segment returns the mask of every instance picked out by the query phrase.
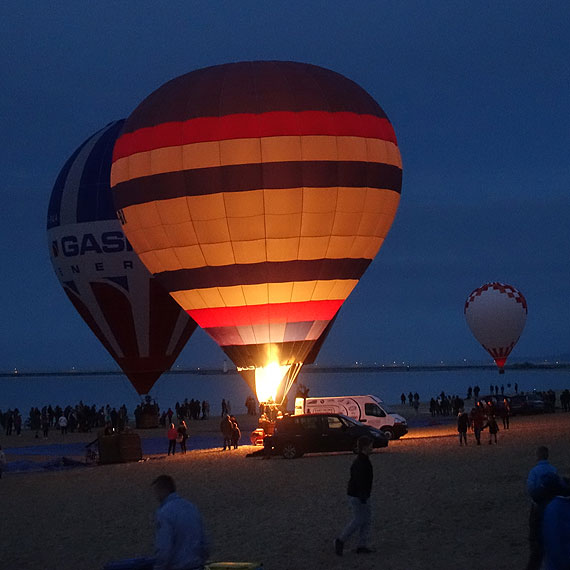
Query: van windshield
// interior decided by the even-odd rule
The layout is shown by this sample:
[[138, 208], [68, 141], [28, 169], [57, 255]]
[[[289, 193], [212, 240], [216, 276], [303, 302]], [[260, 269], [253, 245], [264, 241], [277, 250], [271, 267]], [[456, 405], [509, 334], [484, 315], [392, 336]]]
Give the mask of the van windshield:
[[378, 404], [386, 413], [387, 414], [393, 415], [393, 411], [386, 406], [385, 403], [383, 403], [381, 398], [377, 396], [373, 396], [374, 398], [380, 402], [382, 403], [380, 404]]
[[365, 403], [365, 413], [367, 416], [380, 417], [384, 417], [386, 416], [386, 412], [376, 404], [372, 403]]

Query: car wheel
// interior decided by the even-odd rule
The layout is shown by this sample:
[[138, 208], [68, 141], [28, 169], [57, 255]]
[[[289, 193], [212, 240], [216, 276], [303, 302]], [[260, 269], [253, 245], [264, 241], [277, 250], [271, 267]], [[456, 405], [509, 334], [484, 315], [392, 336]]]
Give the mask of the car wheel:
[[381, 430], [389, 441], [394, 439], [394, 435], [392, 429], [387, 427], [386, 427]]
[[282, 449], [282, 454], [285, 459], [293, 459], [301, 456], [302, 455], [295, 444], [290, 442], [285, 444], [284, 445]]

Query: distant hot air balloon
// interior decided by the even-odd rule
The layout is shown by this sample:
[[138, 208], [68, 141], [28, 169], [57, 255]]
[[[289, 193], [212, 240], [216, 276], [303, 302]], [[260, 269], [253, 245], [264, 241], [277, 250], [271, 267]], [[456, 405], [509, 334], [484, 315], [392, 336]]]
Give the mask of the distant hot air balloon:
[[485, 284], [473, 291], [468, 297], [465, 303], [464, 311], [468, 326], [475, 337], [494, 359], [499, 369], [499, 373], [504, 373], [504, 365], [508, 357], [518, 340], [524, 328], [528, 311], [526, 300], [522, 293], [511, 285], [495, 282]]
[[51, 195], [48, 212], [48, 238], [51, 261], [66, 294], [84, 320], [123, 370], [139, 394], [146, 394], [163, 372], [169, 369], [197, 326], [150, 274], [140, 261], [125, 237], [116, 213], [109, 184], [113, 145], [125, 121], [118, 121], [110, 124], [83, 143], [68, 160], [58, 176]]
[[111, 182], [124, 231], [146, 267], [210, 336], [221, 346], [262, 401], [282, 399], [304, 363], [314, 359], [330, 323], [382, 245], [396, 213], [401, 191], [402, 167], [394, 130], [381, 107], [357, 84], [334, 71], [298, 62], [260, 62], [231, 63], [198, 70], [169, 81], [145, 99], [127, 120], [114, 149]]

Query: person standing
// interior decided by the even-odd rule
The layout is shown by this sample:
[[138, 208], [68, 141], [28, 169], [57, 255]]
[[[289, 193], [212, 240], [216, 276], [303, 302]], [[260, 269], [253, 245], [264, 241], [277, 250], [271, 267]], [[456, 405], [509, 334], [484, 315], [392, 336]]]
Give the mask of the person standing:
[[500, 413], [502, 420], [503, 424], [503, 428], [508, 431], [510, 424], [510, 406], [509, 402], [507, 398], [504, 398], [503, 402], [503, 406], [500, 409]]
[[551, 481], [558, 478], [557, 469], [548, 462], [549, 454], [549, 449], [545, 446], [539, 446], [536, 451], [537, 464], [531, 469], [527, 478], [527, 492], [531, 500], [531, 507], [529, 515], [529, 559], [526, 568], [528, 570], [539, 570], [542, 565], [543, 554], [542, 531], [542, 519], [545, 506], [545, 499], [550, 499], [553, 497], [547, 497], [548, 493], [548, 489], [552, 486]]
[[471, 423], [477, 444], [477, 445], [481, 445], [481, 432], [483, 428], [484, 424], [484, 411], [482, 407], [481, 402], [477, 402], [476, 406], [471, 410]]
[[231, 415], [230, 419], [232, 426], [231, 444], [233, 447], [233, 449], [238, 449], [238, 444], [241, 437], [241, 432], [237, 421], [235, 417]]
[[416, 414], [420, 413], [419, 412], [419, 399], [414, 399], [413, 403], [413, 407], [414, 409]]
[[6, 463], [6, 459], [4, 451], [3, 452], [2, 447], [0, 444], [0, 480], [2, 477], [3, 473]]
[[50, 425], [49, 418], [47, 414], [42, 414], [41, 425], [44, 439], [47, 439], [48, 437]]
[[168, 455], [172, 454], [173, 455], [175, 454], [178, 432], [173, 423], [170, 423], [169, 431], [168, 429], [167, 433], [168, 443], [169, 444], [168, 449]]
[[357, 441], [358, 456], [352, 464], [350, 471], [350, 478], [348, 484], [347, 493], [353, 514], [353, 518], [334, 542], [335, 553], [342, 557], [345, 543], [354, 532], [359, 531], [359, 540], [356, 553], [369, 553], [374, 552], [368, 546], [371, 522], [371, 507], [370, 500], [373, 478], [373, 469], [369, 456], [372, 451], [373, 441], [367, 436], [360, 436]]
[[58, 425], [61, 431], [61, 434], [64, 435], [67, 433], [67, 429], [68, 423], [67, 419], [63, 413], [62, 413], [58, 420]]
[[232, 423], [228, 414], [227, 413], [220, 423], [220, 430], [223, 436], [223, 450], [226, 450], [226, 446], [230, 451], [232, 447], [231, 445], [231, 441], [233, 429]]
[[497, 442], [497, 434], [499, 430], [498, 424], [494, 415], [490, 415], [487, 422], [487, 426], [489, 430], [489, 444], [492, 444], [494, 438], [495, 444], [499, 443]]
[[178, 428], [177, 433], [177, 438], [179, 442], [180, 446], [181, 453], [184, 454], [186, 453], [186, 442], [188, 438], [188, 431], [187, 426], [184, 420], [182, 420]]
[[459, 445], [462, 446], [463, 444], [467, 445], [467, 433], [469, 425], [469, 417], [467, 413], [461, 408], [458, 415], [457, 420], [457, 427], [459, 435]]
[[556, 496], [546, 507], [543, 515], [542, 536], [544, 552], [544, 560], [545, 570], [561, 570], [570, 568], [570, 497]]
[[22, 420], [22, 418], [18, 408], [17, 407], [14, 411], [13, 420], [14, 429], [16, 433], [17, 436], [21, 436]]

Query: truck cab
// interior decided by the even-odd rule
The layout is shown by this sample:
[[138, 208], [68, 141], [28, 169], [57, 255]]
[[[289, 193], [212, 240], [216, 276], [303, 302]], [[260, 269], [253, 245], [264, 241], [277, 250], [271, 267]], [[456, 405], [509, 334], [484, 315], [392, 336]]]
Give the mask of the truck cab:
[[362, 395], [358, 396], [351, 396], [304, 398], [295, 398], [295, 414], [334, 413], [343, 414], [360, 422], [380, 430], [390, 439], [398, 439], [408, 432], [407, 422], [405, 418], [387, 410], [379, 397], [371, 395]]

